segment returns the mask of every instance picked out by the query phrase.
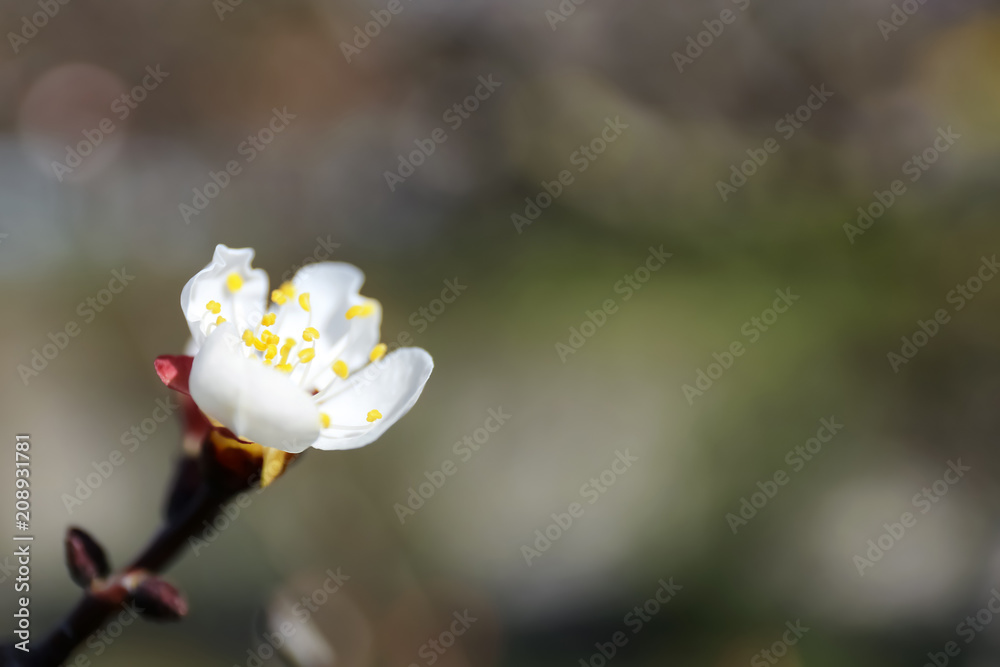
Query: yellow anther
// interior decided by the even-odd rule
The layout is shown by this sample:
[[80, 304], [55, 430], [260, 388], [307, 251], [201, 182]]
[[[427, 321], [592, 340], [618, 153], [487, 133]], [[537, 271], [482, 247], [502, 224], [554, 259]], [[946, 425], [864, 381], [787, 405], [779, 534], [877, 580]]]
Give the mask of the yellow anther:
[[253, 341], [254, 337], [252, 332], [250, 329], [246, 329], [242, 335], [242, 339], [248, 347], [253, 345]]
[[226, 319], [220, 315], [220, 316], [217, 317], [216, 324], [217, 326], [222, 324], [222, 323], [226, 322]]
[[285, 281], [279, 288], [282, 293], [289, 298], [293, 298], [295, 296], [296, 292], [294, 285], [289, 281]]
[[323, 428], [329, 428], [331, 421], [331, 419], [329, 415], [325, 413], [320, 413], [320, 418]]
[[221, 304], [216, 301], [212, 300], [207, 303], [206, 308], [213, 314], [219, 315], [221, 309]]
[[336, 375], [345, 380], [348, 377], [349, 371], [347, 366], [345, 362], [341, 360], [337, 360], [332, 366], [332, 370], [334, 371]]
[[318, 339], [320, 335], [318, 330], [312, 327], [304, 329], [302, 337], [304, 341], [309, 342]]
[[369, 302], [365, 303], [365, 304], [353, 306], [349, 308], [346, 314], [346, 319], [350, 320], [356, 317], [367, 317], [374, 313], [375, 309], [373, 304]]
[[261, 323], [264, 326], [270, 326], [274, 324], [276, 320], [276, 314], [272, 313], [266, 315], [262, 318]]
[[370, 354], [370, 361], [375, 362], [382, 358], [386, 353], [387, 349], [387, 345], [383, 343], [380, 343], [373, 348]]
[[272, 291], [271, 296], [272, 301], [279, 305], [282, 305], [286, 303], [288, 297], [280, 290], [277, 289]]
[[243, 278], [239, 274], [234, 272], [229, 275], [226, 280], [226, 284], [228, 288], [231, 292], [237, 292], [243, 285]]
[[291, 365], [287, 363], [282, 363], [275, 366], [276, 369], [282, 372], [290, 373], [293, 369]]
[[277, 347], [273, 344], [268, 344], [265, 354], [265, 359], [270, 360], [274, 358], [277, 354]]
[[315, 356], [315, 349], [305, 349], [298, 352], [298, 356], [301, 362], [306, 363], [310, 362]]
[[267, 349], [267, 344], [263, 341], [259, 339], [254, 339], [253, 344], [255, 348], [259, 351], [263, 351]]
[[382, 414], [378, 410], [374, 409], [369, 411], [367, 415], [367, 422], [373, 422], [378, 419], [382, 418]]
[[310, 301], [310, 293], [304, 293], [299, 296], [299, 304], [304, 310], [308, 312], [311, 310]]
[[261, 339], [268, 345], [277, 345], [278, 342], [280, 342], [280, 337], [268, 331], [263, 331], [261, 335]]

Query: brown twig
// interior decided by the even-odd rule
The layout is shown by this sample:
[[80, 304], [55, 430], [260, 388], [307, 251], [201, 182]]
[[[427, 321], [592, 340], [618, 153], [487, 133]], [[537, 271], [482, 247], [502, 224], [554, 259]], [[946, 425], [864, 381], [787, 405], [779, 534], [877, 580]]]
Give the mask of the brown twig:
[[230, 470], [220, 469], [212, 447], [206, 442], [203, 448], [203, 457], [195, 481], [188, 473], [193, 461], [189, 459], [181, 462], [175, 484], [186, 488], [175, 488], [171, 496], [172, 505], [179, 495], [185, 501], [168, 510], [165, 524], [133, 562], [121, 572], [102, 579], [85, 590], [84, 596], [66, 616], [57, 628], [28, 652], [18, 650], [11, 644], [0, 647], [0, 665], [15, 667], [57, 667], [65, 662], [86, 639], [99, 630], [124, 603], [134, 598], [135, 592], [129, 582], [159, 573], [180, 555], [187, 542], [199, 533], [205, 521], [211, 521], [219, 512], [223, 504], [235, 494], [250, 487], [254, 480]]

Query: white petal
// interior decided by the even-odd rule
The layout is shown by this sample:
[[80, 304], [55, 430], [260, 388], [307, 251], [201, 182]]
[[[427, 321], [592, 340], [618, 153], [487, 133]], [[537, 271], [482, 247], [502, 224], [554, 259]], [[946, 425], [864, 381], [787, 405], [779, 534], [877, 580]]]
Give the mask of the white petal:
[[194, 358], [190, 379], [191, 397], [206, 415], [220, 422], [242, 438], [289, 452], [298, 453], [312, 445], [319, 435], [319, 414], [311, 395], [293, 382], [289, 376], [246, 356], [243, 343], [235, 326], [227, 322], [210, 334]]
[[[219, 243], [216, 247], [212, 262], [190, 279], [183, 289], [181, 295], [181, 306], [191, 331], [194, 349], [200, 347], [219, 315], [235, 325], [240, 332], [259, 323], [267, 303], [268, 287], [268, 277], [265, 271], [250, 267], [255, 252], [252, 248], [233, 249]], [[242, 279], [242, 285], [235, 293], [227, 287], [228, 276], [235, 273]], [[212, 300], [222, 305], [218, 315], [208, 312], [207, 305]]]
[[[349, 307], [370, 301], [359, 296], [358, 292], [364, 281], [364, 274], [353, 265], [335, 262], [323, 262], [304, 267], [294, 276], [295, 297], [279, 308], [277, 321], [272, 330], [283, 340], [293, 337], [297, 342], [292, 355], [313, 345], [302, 340], [303, 331], [311, 326], [321, 333], [315, 344], [316, 358], [306, 367], [297, 368], [292, 377], [297, 381], [302, 381], [303, 376], [309, 376], [301, 383], [312, 388], [323, 386], [334, 377], [330, 367], [349, 345], [369, 345], [364, 352], [364, 363], [372, 347], [377, 344], [382, 311], [378, 305], [372, 315], [347, 320], [345, 316]], [[311, 310], [306, 312], [297, 301], [302, 293], [309, 293]], [[316, 382], [320, 376], [327, 376], [322, 386]], [[368, 344], [374, 335], [374, 342]]]
[[[320, 411], [330, 416], [331, 428], [323, 428], [319, 440], [312, 446], [318, 449], [331, 450], [351, 449], [364, 446], [374, 441], [409, 411], [419, 397], [433, 369], [433, 360], [427, 352], [419, 348], [402, 348], [391, 353], [378, 362], [351, 377], [340, 386], [317, 396]], [[370, 423], [366, 421], [367, 414], [374, 409], [382, 413], [382, 418]]]
[[347, 323], [347, 332], [341, 334], [341, 339], [333, 346], [317, 347], [317, 357], [309, 368], [308, 385], [321, 390], [334, 383], [344, 382], [331, 370], [335, 361], [343, 361], [347, 366], [350, 373], [358, 372], [369, 364], [372, 350], [379, 343], [382, 306], [378, 301], [355, 294], [348, 307], [368, 305], [374, 310], [368, 315], [355, 317], [347, 321], [344, 313], [340, 318]]

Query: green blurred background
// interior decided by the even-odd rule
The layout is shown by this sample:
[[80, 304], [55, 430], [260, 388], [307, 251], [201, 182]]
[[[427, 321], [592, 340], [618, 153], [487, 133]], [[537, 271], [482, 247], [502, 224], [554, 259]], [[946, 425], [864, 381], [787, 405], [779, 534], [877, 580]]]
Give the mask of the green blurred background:
[[[7, 432], [33, 436], [34, 628], [40, 638], [79, 595], [62, 565], [62, 535], [70, 523], [91, 531], [122, 566], [153, 532], [182, 436], [175, 419], [165, 422], [132, 452], [120, 440], [170, 395], [152, 371], [155, 356], [182, 351], [188, 332], [178, 304], [181, 287], [210, 260], [215, 243], [253, 247], [274, 284], [325, 251], [366, 271], [365, 293], [384, 302], [383, 340], [408, 332], [435, 357], [436, 369], [415, 409], [377, 443], [356, 452], [310, 452], [196, 555], [190, 552], [167, 575], [190, 599], [191, 615], [176, 625], [133, 624], [110, 645], [98, 640], [81, 651], [99, 665], [252, 665], [262, 635], [339, 568], [350, 578], [265, 665], [600, 665], [616, 631], [627, 637], [608, 665], [923, 665], [953, 640], [960, 651], [947, 664], [991, 665], [1000, 657], [1000, 623], [963, 631], [1000, 585], [997, 424], [1000, 283], [989, 282], [958, 311], [953, 292], [1000, 250], [1000, 6], [977, 0], [704, 2], [507, 0], [404, 0], [392, 2], [69, 2], [21, 41], [38, 3], [10, 0], [0, 12], [8, 46], [0, 50], [0, 264], [5, 318], [0, 413]], [[403, 523], [394, 508], [450, 458], [458, 471]], [[638, 461], [590, 505], [580, 489], [627, 449]], [[844, 427], [800, 470], [786, 456], [833, 416]], [[574, 501], [586, 512], [528, 564], [523, 551]], [[36, 377], [19, 371], [71, 320], [81, 331]], [[861, 236], [844, 229], [897, 179], [907, 188]], [[64, 499], [117, 448], [126, 460], [77, 507]], [[250, 163], [239, 146], [267, 125], [276, 107], [296, 116]], [[637, 632], [626, 616], [672, 578], [682, 589]], [[115, 128], [67, 175], [53, 166], [107, 117]], [[447, 138], [392, 190], [385, 177], [439, 127]], [[197, 216], [180, 210], [232, 159], [242, 168]], [[490, 408], [512, 416], [465, 462], [452, 447], [484, 425]], [[724, 202], [718, 187], [770, 138], [778, 148]], [[949, 126], [960, 137], [912, 182], [905, 165]], [[627, 300], [616, 286], [660, 247], [673, 256]], [[529, 226], [514, 219], [565, 169], [574, 180]], [[136, 279], [90, 320], [79, 308], [123, 268]], [[578, 150], [598, 136], [609, 117], [629, 126], [581, 173]], [[940, 308], [950, 317], [905, 365], [889, 361]], [[744, 329], [787, 288], [801, 298], [755, 339]], [[607, 298], [618, 308], [573, 354], [558, 351]], [[453, 128], [445, 114], [490, 76], [501, 85]], [[807, 102], [813, 86], [833, 92], [787, 139], [778, 123]], [[122, 120], [115, 102], [158, 66], [167, 73]], [[465, 609], [478, 620], [442, 655], [426, 648]], [[777, 492], [743, 526], [728, 518], [763, 487]], [[449, 280], [468, 288], [432, 320], [424, 316]], [[709, 366], [738, 340], [746, 351], [720, 374]], [[684, 394], [701, 370], [719, 375], [702, 395]], [[11, 577], [0, 571], [3, 618], [14, 609]], [[958, 460], [971, 469], [954, 484], [932, 486]], [[799, 641], [771, 648], [796, 621], [810, 629]], [[899, 539], [882, 536], [906, 511], [916, 519]], [[3, 489], [12, 488], [13, 455], [0, 463]], [[892, 547], [858, 570], [879, 538]], [[367, 23], [373, 36], [355, 54], [350, 46]], [[936, 502], [915, 501], [927, 487]]]

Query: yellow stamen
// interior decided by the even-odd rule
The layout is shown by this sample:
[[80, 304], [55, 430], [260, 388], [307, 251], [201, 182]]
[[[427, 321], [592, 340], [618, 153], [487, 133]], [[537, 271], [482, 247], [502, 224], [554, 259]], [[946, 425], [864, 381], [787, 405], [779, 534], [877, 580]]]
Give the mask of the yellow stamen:
[[347, 378], [349, 373], [348, 368], [345, 362], [341, 360], [337, 360], [332, 366], [332, 369], [335, 373], [337, 375], [343, 379]]
[[287, 300], [287, 296], [280, 290], [277, 289], [272, 291], [271, 296], [272, 301], [277, 304], [281, 305], [285, 304]]
[[294, 369], [291, 365], [287, 363], [281, 363], [274, 367], [279, 371], [289, 373]]
[[386, 353], [387, 349], [387, 345], [383, 343], [380, 343], [373, 348], [370, 354], [370, 361], [375, 362], [382, 358]]
[[264, 355], [266, 360], [270, 360], [274, 358], [277, 354], [277, 347], [273, 344], [269, 344]]
[[305, 342], [310, 342], [319, 338], [320, 336], [318, 330], [312, 327], [304, 329], [302, 337]]
[[378, 410], [374, 409], [369, 411], [367, 415], [367, 422], [373, 422], [383, 417]]
[[283, 346], [281, 347], [280, 352], [282, 356], [281, 359], [281, 363], [286, 363], [288, 357], [295, 344], [294, 339], [288, 338]]
[[212, 300], [206, 304], [207, 309], [213, 314], [219, 315], [221, 309], [221, 304], [216, 301]]
[[226, 280], [226, 284], [229, 290], [234, 293], [238, 291], [243, 285], [243, 278], [239, 274], [234, 272], [229, 275]]
[[295, 296], [296, 292], [294, 285], [291, 282], [287, 281], [281, 285], [279, 289], [289, 298], [293, 298]]
[[252, 332], [250, 329], [246, 329], [242, 335], [242, 339], [248, 348], [253, 345], [253, 341], [254, 337]]
[[270, 326], [274, 324], [276, 320], [276, 314], [272, 313], [266, 315], [262, 318], [261, 323], [264, 326]]
[[311, 310], [310, 301], [310, 293], [304, 293], [299, 296], [299, 304], [304, 310], [308, 312]]
[[323, 428], [328, 428], [330, 425], [331, 419], [329, 415], [325, 413], [320, 413], [320, 417]]
[[255, 339], [253, 342], [254, 347], [259, 351], [263, 351], [267, 349], [267, 344], [263, 341], [259, 339]]
[[345, 318], [349, 320], [359, 316], [364, 317], [369, 316], [374, 313], [375, 309], [373, 304], [370, 302], [364, 303], [366, 304], [352, 306], [346, 313]]
[[299, 352], [298, 355], [301, 362], [307, 363], [313, 359], [315, 355], [315, 349], [304, 349]]
[[216, 324], [217, 326], [222, 324], [222, 323], [226, 322], [226, 319], [220, 315], [220, 316], [217, 317]]

